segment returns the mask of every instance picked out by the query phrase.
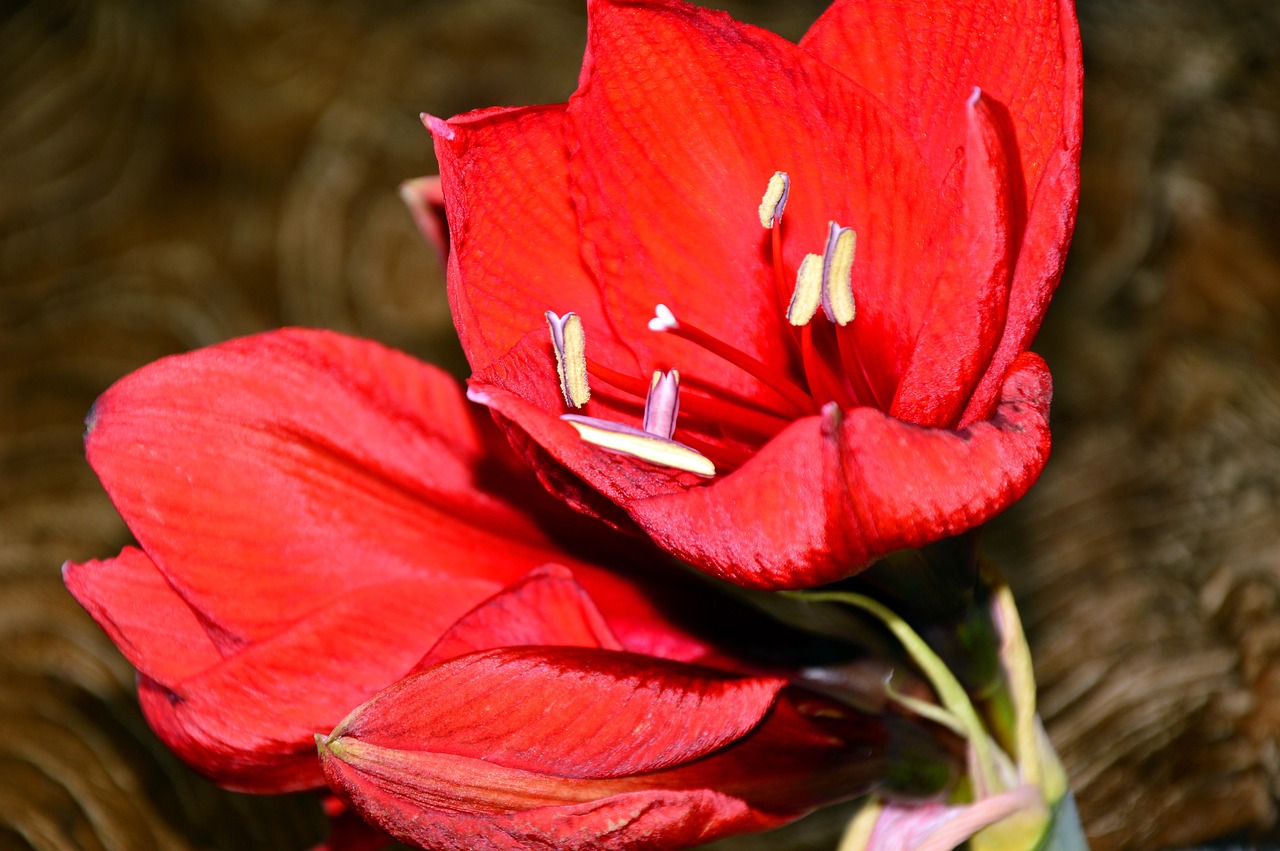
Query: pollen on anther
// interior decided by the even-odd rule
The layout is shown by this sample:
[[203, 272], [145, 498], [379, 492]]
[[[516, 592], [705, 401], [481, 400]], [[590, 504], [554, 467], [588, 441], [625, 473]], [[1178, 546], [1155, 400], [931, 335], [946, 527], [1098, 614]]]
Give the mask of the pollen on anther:
[[798, 327], [807, 325], [815, 314], [822, 300], [823, 270], [823, 258], [815, 254], [807, 254], [802, 261], [797, 274], [796, 286], [786, 312], [787, 319], [791, 325]]
[[567, 404], [572, 407], [582, 407], [590, 398], [591, 394], [587, 374], [585, 351], [585, 333], [580, 319], [576, 313], [570, 312], [561, 317], [548, 310], [545, 315], [551, 333], [561, 391]]
[[843, 326], [853, 321], [857, 312], [852, 289], [852, 270], [856, 249], [856, 233], [850, 228], [842, 227], [831, 221], [829, 228], [829, 235], [823, 258], [822, 293], [822, 306], [828, 319]]
[[762, 226], [767, 229], [772, 229], [782, 217], [789, 195], [789, 177], [786, 172], [778, 171], [771, 176], [759, 208], [759, 216]]

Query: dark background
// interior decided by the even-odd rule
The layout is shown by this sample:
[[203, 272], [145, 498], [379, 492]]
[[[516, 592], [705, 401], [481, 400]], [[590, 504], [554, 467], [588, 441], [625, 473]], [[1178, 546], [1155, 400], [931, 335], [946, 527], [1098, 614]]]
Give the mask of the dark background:
[[[459, 369], [438, 265], [416, 235], [395, 193], [398, 181], [435, 170], [419, 110], [445, 115], [478, 106], [564, 100], [575, 84], [586, 24], [581, 0], [440, 0], [0, 2], [0, 848], [85, 849], [307, 848], [322, 832], [310, 798], [258, 799], [222, 792], [181, 766], [151, 736], [135, 707], [131, 670], [60, 585], [62, 561], [113, 555], [128, 536], [81, 456], [82, 420], [94, 398], [119, 376], [162, 355], [285, 324], [322, 326], [372, 337]], [[1054, 459], [1032, 495], [998, 524], [989, 541], [1020, 593], [1037, 660], [1045, 721], [1069, 769], [1095, 849], [1148, 849], [1226, 840], [1260, 842], [1274, 834], [1280, 729], [1280, 59], [1280, 4], [1268, 0], [1081, 0], [1087, 87], [1084, 195], [1070, 266], [1037, 348], [1049, 357], [1057, 383]], [[811, 0], [758, 0], [731, 5], [736, 15], [797, 38], [825, 4]], [[768, 844], [805, 848], [833, 819], [821, 820]]]

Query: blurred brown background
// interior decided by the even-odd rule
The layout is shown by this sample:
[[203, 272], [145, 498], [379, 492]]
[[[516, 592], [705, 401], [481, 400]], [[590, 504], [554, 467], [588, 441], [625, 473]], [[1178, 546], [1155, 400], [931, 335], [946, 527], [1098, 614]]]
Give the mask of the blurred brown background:
[[[121, 375], [162, 355], [285, 324], [324, 326], [372, 337], [460, 369], [437, 264], [421, 244], [395, 194], [398, 181], [435, 170], [419, 110], [447, 115], [477, 106], [563, 100], [575, 82], [586, 25], [581, 0], [297, 0], [14, 2], [0, 2], [0, 840], [0, 849], [306, 849], [322, 832], [310, 798], [261, 799], [223, 793], [179, 765], [152, 737], [137, 712], [130, 669], [60, 585], [61, 561], [113, 554], [128, 537], [81, 456], [82, 419], [96, 395]], [[1280, 41], [1280, 5], [1268, 0], [1080, 0], [1088, 95], [1084, 202], [1070, 268], [1039, 345], [1056, 371], [1055, 458], [1032, 496], [999, 524], [990, 542], [1021, 593], [1033, 638], [1048, 728], [1066, 760], [1095, 849], [1148, 849], [1214, 842], [1264, 842], [1275, 833], [1280, 723]], [[739, 16], [797, 38], [823, 6], [819, 0], [746, 0], [727, 6]]]

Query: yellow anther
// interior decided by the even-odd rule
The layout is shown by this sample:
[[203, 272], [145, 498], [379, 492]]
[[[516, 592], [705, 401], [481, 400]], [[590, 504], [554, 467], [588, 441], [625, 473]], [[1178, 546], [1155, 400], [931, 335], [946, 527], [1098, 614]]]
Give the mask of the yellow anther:
[[584, 441], [607, 450], [630, 456], [658, 465], [692, 473], [704, 477], [715, 476], [715, 468], [712, 461], [695, 450], [683, 444], [619, 424], [577, 415], [562, 415], [562, 419], [574, 427]]
[[854, 320], [856, 312], [851, 279], [856, 247], [856, 234], [852, 229], [838, 227], [833, 222], [823, 264], [822, 289], [822, 303], [828, 319], [843, 326]]
[[789, 176], [784, 172], [778, 171], [770, 178], [759, 208], [759, 214], [761, 225], [767, 229], [772, 229], [782, 216], [789, 194]]
[[787, 318], [791, 325], [799, 327], [807, 325], [817, 311], [822, 299], [823, 275], [823, 258], [815, 254], [807, 254], [802, 261], [797, 274], [796, 286], [786, 312]]
[[545, 314], [551, 333], [556, 357], [557, 371], [563, 396], [570, 407], [581, 407], [590, 399], [591, 393], [588, 381], [585, 353], [585, 334], [581, 320], [575, 313], [570, 312], [561, 317], [550, 311]]

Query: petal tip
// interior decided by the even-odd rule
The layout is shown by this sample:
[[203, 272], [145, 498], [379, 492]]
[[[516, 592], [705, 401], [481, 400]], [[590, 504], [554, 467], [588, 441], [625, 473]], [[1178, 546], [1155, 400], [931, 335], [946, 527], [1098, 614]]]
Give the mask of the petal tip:
[[428, 130], [433, 135], [450, 141], [456, 138], [456, 134], [453, 128], [444, 120], [425, 112], [420, 114], [420, 118]]
[[470, 401], [488, 407], [492, 405], [493, 399], [492, 394], [474, 387], [468, 387], [466, 391], [466, 398]]

